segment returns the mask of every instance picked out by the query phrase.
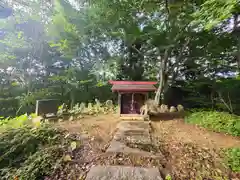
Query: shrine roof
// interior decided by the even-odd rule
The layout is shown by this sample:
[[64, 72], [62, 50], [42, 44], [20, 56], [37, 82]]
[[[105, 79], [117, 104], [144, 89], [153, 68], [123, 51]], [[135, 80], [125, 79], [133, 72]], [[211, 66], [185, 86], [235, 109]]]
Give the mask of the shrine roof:
[[110, 80], [109, 83], [115, 85], [116, 84], [118, 84], [121, 85], [119, 84], [124, 85], [155, 85], [158, 83], [155, 81], [114, 81]]
[[128, 92], [144, 92], [155, 91], [156, 89], [157, 88], [153, 85], [157, 84], [157, 82], [145, 81], [109, 81], [112, 85], [113, 83], [112, 91], [116, 91], [121, 92], [121, 91]]

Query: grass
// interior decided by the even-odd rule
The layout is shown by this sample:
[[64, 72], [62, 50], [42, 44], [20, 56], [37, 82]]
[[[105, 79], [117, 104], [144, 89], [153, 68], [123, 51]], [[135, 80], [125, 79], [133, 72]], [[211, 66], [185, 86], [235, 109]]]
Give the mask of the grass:
[[240, 174], [240, 148], [231, 148], [227, 150], [226, 153], [226, 159], [228, 166], [235, 172], [239, 172]]
[[201, 111], [197, 112], [194, 112], [187, 116], [185, 119], [186, 122], [192, 124], [196, 124], [203, 127], [213, 131], [226, 133], [235, 136], [240, 136], [240, 116], [233, 115], [225, 112], [209, 111]]

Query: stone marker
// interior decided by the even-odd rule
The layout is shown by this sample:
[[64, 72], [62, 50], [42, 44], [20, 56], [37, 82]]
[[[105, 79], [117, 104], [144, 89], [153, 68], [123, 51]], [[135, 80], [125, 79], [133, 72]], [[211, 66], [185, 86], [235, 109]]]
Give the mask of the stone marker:
[[162, 180], [162, 179], [159, 172], [157, 168], [146, 168], [138, 167], [118, 166], [94, 166], [96, 167], [92, 167], [87, 175], [86, 180]]
[[46, 116], [48, 114], [52, 114], [56, 115], [58, 110], [58, 108], [60, 104], [59, 100], [55, 99], [46, 99], [42, 100], [37, 100], [36, 103], [36, 108], [35, 112], [37, 115], [38, 116]]

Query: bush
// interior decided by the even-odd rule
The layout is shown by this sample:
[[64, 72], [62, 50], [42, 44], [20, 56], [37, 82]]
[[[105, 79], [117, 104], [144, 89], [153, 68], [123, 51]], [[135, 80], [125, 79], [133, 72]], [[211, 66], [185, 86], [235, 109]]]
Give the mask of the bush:
[[1, 128], [5, 129], [8, 128], [16, 128], [21, 127], [25, 125], [29, 119], [27, 114], [23, 114], [25, 115], [18, 116], [14, 118], [10, 118], [10, 117], [0, 120], [0, 124]]
[[33, 128], [29, 126], [25, 126], [20, 128], [14, 129], [9, 129], [1, 134], [0, 135], [0, 173], [1, 179], [5, 180], [10, 180], [16, 177], [20, 180], [29, 180], [42, 179], [45, 175], [50, 175], [53, 171], [59, 164], [64, 154], [64, 150], [70, 143], [69, 139], [66, 139], [63, 131], [58, 130], [45, 125], [37, 128]]
[[5, 116], [3, 117], [11, 116], [15, 116], [16, 114], [16, 112], [19, 106], [19, 100], [17, 98], [13, 97], [5, 97], [1, 96], [0, 101], [0, 107], [1, 111], [0, 112], [0, 116]]
[[34, 124], [32, 122], [32, 118], [34, 118], [38, 116], [35, 114], [30, 114], [29, 116], [26, 114], [12, 118], [10, 117], [4, 119], [3, 117], [1, 118], [0, 116], [0, 131], [6, 131], [8, 129], [14, 129], [22, 127], [26, 125], [30, 125]]
[[240, 116], [233, 115], [225, 112], [209, 111], [201, 111], [197, 112], [195, 111], [187, 116], [185, 119], [185, 121], [192, 124], [196, 124], [214, 131], [218, 132], [222, 132], [230, 134], [234, 136], [240, 136]]
[[226, 158], [228, 166], [232, 169], [232, 171], [236, 172], [240, 172], [240, 148], [230, 148], [232, 149], [228, 149], [226, 152]]

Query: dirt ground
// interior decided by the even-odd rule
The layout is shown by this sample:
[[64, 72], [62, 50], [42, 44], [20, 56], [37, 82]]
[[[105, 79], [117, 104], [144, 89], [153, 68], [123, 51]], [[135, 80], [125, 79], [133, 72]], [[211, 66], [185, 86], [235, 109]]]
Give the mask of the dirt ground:
[[68, 179], [74, 179], [78, 173], [79, 179], [83, 179], [91, 166], [102, 164], [103, 165], [119, 165], [151, 167], [158, 167], [162, 175], [165, 176], [170, 173], [173, 179], [179, 180], [192, 179], [233, 179], [235, 180], [240, 179], [240, 174], [232, 173], [223, 163], [223, 158], [221, 152], [221, 148], [240, 147], [240, 139], [230, 136], [218, 133], [211, 132], [193, 125], [185, 124], [182, 119], [177, 119], [165, 121], [155, 121], [151, 123], [152, 129], [152, 137], [154, 144], [159, 152], [164, 155], [160, 159], [148, 158], [144, 158], [139, 156], [125, 155], [120, 153], [114, 154], [106, 154], [105, 152], [116, 130], [116, 126], [121, 120], [115, 115], [103, 115], [95, 117], [86, 117], [82, 119], [57, 123], [56, 125], [66, 130], [72, 134], [77, 134], [86, 135], [86, 139], [82, 141], [82, 144], [72, 156], [73, 161], [66, 166], [61, 172], [56, 173], [55, 176], [50, 178], [51, 180], [57, 179], [59, 180], [68, 175]]
[[72, 133], [78, 133], [85, 134], [90, 137], [96, 139], [100, 141], [104, 141], [101, 143], [107, 143], [112, 139], [112, 135], [113, 135], [116, 129], [116, 126], [120, 120], [116, 115], [108, 114], [110, 115], [89, 116], [83, 117], [85, 118], [75, 120], [73, 121], [66, 121], [58, 123], [57, 125], [66, 130]]
[[175, 141], [183, 143], [193, 143], [202, 147], [215, 148], [220, 149], [218, 148], [223, 148], [240, 147], [240, 138], [235, 137], [221, 133], [212, 132], [200, 127], [198, 127], [194, 125], [187, 124], [181, 119], [173, 119], [175, 120], [159, 121], [154, 121], [151, 123], [153, 128], [153, 132], [155, 136], [159, 136], [163, 139], [168, 142], [172, 142]]
[[[166, 142], [171, 142], [192, 143], [204, 147], [218, 149], [223, 148], [240, 147], [240, 137], [235, 137], [221, 133], [212, 132], [200, 127], [193, 125], [187, 124], [181, 119], [172, 119], [174, 120], [160, 121], [162, 120], [156, 121], [152, 121], [151, 123], [153, 130], [153, 135], [161, 138]], [[85, 117], [81, 119], [73, 121], [65, 121], [57, 124], [62, 128], [70, 132], [75, 133], [82, 133], [87, 135], [98, 139], [102, 139], [103, 143], [109, 142], [112, 138], [112, 136], [116, 130], [116, 126], [120, 120], [117, 115], [102, 115], [94, 117], [92, 116]]]
[[229, 168], [223, 163], [224, 159], [222, 149], [234, 147], [240, 147], [240, 138], [234, 137], [220, 133], [211, 132], [203, 128], [198, 127], [193, 125], [187, 124], [181, 119], [173, 119], [175, 120], [159, 121], [155, 121], [151, 123], [152, 127], [152, 133], [156, 145], [157, 143], [159, 147], [164, 154], [167, 162], [163, 164], [165, 173], [169, 173], [173, 175], [174, 179], [218, 179], [240, 179], [240, 174], [231, 172]]

